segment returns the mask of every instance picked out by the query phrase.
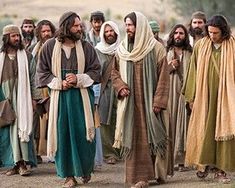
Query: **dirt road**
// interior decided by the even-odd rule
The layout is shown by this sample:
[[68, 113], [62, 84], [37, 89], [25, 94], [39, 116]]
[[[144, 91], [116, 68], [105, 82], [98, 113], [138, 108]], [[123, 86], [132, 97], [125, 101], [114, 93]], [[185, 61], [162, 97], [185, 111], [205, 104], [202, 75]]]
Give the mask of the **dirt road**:
[[[23, 177], [16, 175], [9, 177], [2, 174], [6, 169], [0, 169], [0, 188], [60, 188], [64, 181], [64, 180], [56, 176], [56, 172], [55, 169], [54, 164], [50, 163], [42, 163], [44, 164], [39, 164], [37, 168], [32, 169], [32, 175], [28, 177]], [[77, 178], [79, 184], [78, 187], [85, 188], [124, 188], [124, 172], [123, 165], [124, 167], [123, 161], [115, 165], [108, 165], [104, 164], [101, 170], [95, 171], [90, 182], [84, 186], [81, 181]], [[231, 184], [225, 185], [218, 183], [213, 180], [213, 174], [209, 175], [204, 181], [199, 180], [196, 176], [194, 171], [190, 171], [186, 172], [176, 172], [175, 176], [168, 179], [166, 184], [162, 185], [150, 185], [150, 188], [211, 188], [235, 188], [235, 180], [232, 181]], [[229, 173], [229, 177], [235, 179], [235, 173]]]

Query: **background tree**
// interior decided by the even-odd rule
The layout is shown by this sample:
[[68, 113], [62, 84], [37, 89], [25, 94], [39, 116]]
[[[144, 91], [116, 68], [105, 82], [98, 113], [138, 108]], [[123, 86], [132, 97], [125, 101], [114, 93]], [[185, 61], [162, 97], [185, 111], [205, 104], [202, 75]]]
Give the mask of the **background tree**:
[[222, 0], [224, 1], [218, 0], [174, 0], [170, 0], [173, 5], [174, 3], [174, 7], [175, 11], [184, 17], [190, 17], [192, 13], [199, 10], [205, 12], [208, 18], [215, 14], [221, 14], [225, 16], [228, 20], [230, 24], [234, 26], [235, 24], [235, 16], [234, 12], [235, 8], [235, 1], [233, 0]]

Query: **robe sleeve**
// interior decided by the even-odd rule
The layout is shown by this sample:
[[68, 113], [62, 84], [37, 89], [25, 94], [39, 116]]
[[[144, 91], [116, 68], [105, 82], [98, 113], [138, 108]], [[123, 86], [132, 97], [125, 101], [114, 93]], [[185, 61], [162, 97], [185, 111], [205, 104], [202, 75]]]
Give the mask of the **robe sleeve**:
[[128, 89], [128, 85], [122, 80], [119, 70], [119, 66], [117, 58], [116, 58], [113, 64], [111, 72], [111, 78], [113, 86], [116, 95], [117, 97], [121, 89], [125, 88]]
[[40, 99], [42, 98], [41, 93], [36, 87], [35, 79], [36, 73], [36, 62], [34, 57], [33, 59], [33, 56], [29, 53], [27, 53], [28, 63], [29, 76], [30, 82], [30, 86], [32, 98], [33, 99], [35, 100]]
[[83, 41], [83, 46], [85, 58], [85, 71], [84, 73], [88, 75], [94, 82], [94, 84], [96, 84], [100, 82], [100, 77], [101, 77], [100, 73], [101, 71], [101, 67], [100, 63], [98, 59], [98, 57], [95, 50], [92, 45], [88, 42], [87, 41]]
[[42, 47], [41, 51], [39, 54], [36, 71], [36, 87], [40, 88], [47, 87], [47, 85], [56, 77], [52, 74], [51, 67], [52, 69], [51, 62], [52, 54], [55, 42], [55, 39], [49, 39]]
[[187, 102], [193, 102], [195, 97], [196, 87], [196, 75], [197, 67], [196, 62], [198, 50], [199, 43], [196, 43], [194, 47], [194, 49], [191, 58], [187, 73], [186, 77], [185, 81], [186, 80], [185, 84], [182, 90], [182, 92], [185, 96], [186, 103]]
[[154, 107], [158, 107], [164, 109], [166, 109], [168, 101], [169, 91], [169, 84], [170, 80], [168, 66], [166, 56], [166, 52], [163, 46], [161, 45], [157, 45], [155, 49], [156, 49], [157, 71], [158, 80], [156, 89], [153, 101], [153, 105]]

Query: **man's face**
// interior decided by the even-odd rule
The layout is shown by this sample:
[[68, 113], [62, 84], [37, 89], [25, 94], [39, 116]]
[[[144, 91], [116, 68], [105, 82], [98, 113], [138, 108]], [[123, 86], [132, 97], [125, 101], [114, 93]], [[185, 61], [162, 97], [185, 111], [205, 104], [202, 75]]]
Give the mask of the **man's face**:
[[136, 30], [136, 27], [135, 26], [130, 18], [126, 18], [125, 25], [126, 29], [126, 33], [127, 33], [129, 39], [134, 39]]
[[208, 30], [209, 36], [212, 42], [215, 43], [221, 43], [223, 41], [222, 37], [222, 33], [221, 31], [218, 27], [208, 26]]
[[192, 18], [192, 21], [191, 26], [193, 30], [196, 35], [201, 35], [203, 32], [205, 24], [203, 20], [203, 19], [194, 18], [193, 20]]
[[185, 33], [183, 29], [183, 28], [180, 27], [176, 29], [174, 33], [174, 45], [178, 47], [183, 46], [183, 45], [185, 41]]
[[51, 29], [49, 25], [42, 25], [41, 31], [40, 32], [40, 36], [43, 43], [52, 37], [52, 33]]
[[114, 30], [110, 25], [106, 25], [104, 31], [104, 36], [106, 43], [111, 45], [111, 44], [115, 43], [117, 39], [117, 35]]
[[33, 24], [23, 24], [22, 29], [22, 33], [23, 37], [29, 40], [32, 40], [34, 36], [34, 28]]
[[80, 39], [81, 38], [82, 30], [81, 22], [79, 18], [77, 17], [76, 16], [73, 26], [70, 28], [71, 38], [69, 38], [75, 41]]
[[95, 20], [93, 19], [91, 23], [92, 27], [96, 32], [100, 32], [101, 27], [103, 23], [102, 20]]
[[9, 40], [9, 44], [12, 48], [17, 49], [19, 48], [20, 42], [20, 34], [18, 33], [10, 33], [9, 36], [10, 37]]
[[27, 33], [32, 33], [34, 29], [34, 28], [33, 24], [23, 24], [22, 29], [24, 31]]

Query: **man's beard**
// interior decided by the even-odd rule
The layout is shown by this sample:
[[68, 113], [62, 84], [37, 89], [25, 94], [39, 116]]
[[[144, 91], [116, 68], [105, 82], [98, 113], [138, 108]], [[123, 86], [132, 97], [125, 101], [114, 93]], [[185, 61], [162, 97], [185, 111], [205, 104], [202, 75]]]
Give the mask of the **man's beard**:
[[53, 37], [48, 35], [46, 37], [45, 35], [42, 39], [41, 37], [41, 42], [44, 43], [49, 39]]
[[81, 34], [79, 32], [75, 33], [70, 32], [68, 36], [66, 37], [69, 39], [73, 41], [77, 41], [81, 39]]
[[190, 30], [189, 31], [191, 36], [193, 36], [193, 37], [197, 35], [203, 35], [203, 29], [198, 27], [194, 28], [190, 27]]
[[31, 41], [34, 37], [34, 32], [29, 32], [31, 33], [27, 32], [26, 32], [22, 30], [22, 34], [24, 39], [28, 41]]
[[105, 37], [105, 39], [106, 43], [110, 45], [115, 43], [117, 39], [117, 38], [116, 34], [115, 36], [109, 35], [111, 36]]
[[[128, 42], [130, 43], [134, 43], [135, 37], [135, 33], [132, 34], [134, 35], [129, 35], [127, 32]], [[129, 31], [128, 30], [128, 32], [129, 32]]]
[[176, 40], [178, 41], [174, 40], [174, 46], [179, 47], [183, 47], [185, 44], [185, 39], [181, 40]]
[[14, 44], [10, 42], [8, 43], [9, 47], [15, 50], [16, 50], [20, 49], [20, 41], [15, 43]]

